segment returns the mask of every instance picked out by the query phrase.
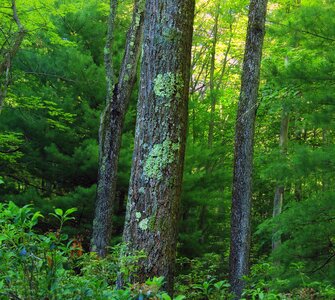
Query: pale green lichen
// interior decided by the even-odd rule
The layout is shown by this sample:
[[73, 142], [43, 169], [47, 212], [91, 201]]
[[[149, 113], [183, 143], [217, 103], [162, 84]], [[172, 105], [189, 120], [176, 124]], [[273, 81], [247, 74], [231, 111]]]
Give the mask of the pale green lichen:
[[175, 74], [171, 72], [168, 72], [164, 74], [158, 74], [154, 80], [154, 92], [156, 96], [161, 97], [169, 98], [173, 96], [173, 95], [180, 96], [180, 95], [179, 91], [182, 89], [184, 84], [183, 81], [181, 74]]
[[141, 217], [141, 212], [136, 212], [135, 215], [137, 221], [139, 221]]
[[146, 219], [141, 220], [139, 224], [139, 228], [142, 230], [147, 230], [148, 228], [149, 219], [148, 218], [144, 218]]
[[140, 16], [137, 14], [135, 18], [135, 24], [137, 28], [140, 24]]
[[144, 194], [145, 193], [145, 189], [146, 188], [143, 187], [139, 188], [139, 192], [140, 194]]
[[179, 33], [178, 35], [178, 30], [175, 28], [164, 28], [162, 34], [165, 39], [169, 41], [174, 41], [179, 36], [177, 35], [181, 36], [180, 35]]
[[124, 77], [124, 81], [126, 82], [129, 81], [130, 77], [129, 79], [129, 75], [126, 74]]
[[104, 54], [106, 55], [110, 54], [110, 49], [105, 47], [103, 50]]
[[144, 166], [144, 172], [147, 178], [161, 180], [163, 176], [163, 170], [170, 164], [174, 161], [175, 157], [175, 152], [179, 150], [179, 143], [174, 143], [168, 138], [161, 144], [155, 144], [149, 154]]

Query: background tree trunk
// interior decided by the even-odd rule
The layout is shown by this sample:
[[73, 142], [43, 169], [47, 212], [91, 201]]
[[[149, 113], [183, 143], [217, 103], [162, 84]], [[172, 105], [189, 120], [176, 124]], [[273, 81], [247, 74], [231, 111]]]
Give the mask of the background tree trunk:
[[147, 256], [140, 264], [140, 268], [135, 279], [140, 282], [149, 277], [158, 276], [164, 276], [166, 280], [166, 289], [172, 293], [177, 234], [177, 225], [180, 202], [180, 198], [186, 137], [191, 49], [194, 12], [194, 0], [163, 0], [159, 1], [147, 1], [144, 29], [144, 42], [135, 140], [135, 144], [124, 234], [124, 239], [128, 244], [131, 250], [144, 250]]
[[[287, 151], [288, 139], [289, 118], [289, 114], [287, 112], [283, 111], [281, 119], [280, 138], [279, 144], [282, 156], [285, 156]], [[274, 198], [273, 213], [273, 217], [275, 217], [281, 214], [282, 210], [284, 194], [284, 190], [285, 190], [283, 183], [279, 184], [277, 184]], [[281, 238], [275, 231], [274, 234], [272, 238], [272, 250], [275, 250], [281, 243]]]
[[214, 130], [215, 110], [217, 99], [216, 100], [215, 79], [214, 77], [215, 73], [215, 69], [216, 49], [218, 37], [218, 24], [220, 12], [220, 4], [217, 5], [217, 10], [215, 13], [214, 23], [213, 30], [213, 35], [211, 52], [210, 67], [210, 83], [209, 81], [210, 91], [211, 106], [210, 117], [209, 127], [208, 140], [208, 147], [211, 148], [213, 143]]
[[[121, 143], [122, 130], [125, 116], [132, 92], [136, 79], [136, 72], [141, 49], [144, 13], [144, 0], [135, 0], [131, 26], [127, 35], [125, 52], [122, 63], [118, 82], [112, 91], [113, 82], [111, 82], [113, 73], [110, 55], [112, 42], [107, 40], [105, 51], [105, 61], [107, 77], [107, 105], [101, 117], [99, 133], [99, 168], [96, 205], [95, 218], [93, 222], [93, 231], [91, 245], [91, 250], [96, 252], [101, 256], [106, 256], [106, 248], [109, 244], [112, 227], [112, 217], [115, 198], [117, 173], [117, 167]], [[115, 5], [111, 4], [111, 14], [115, 13], [114, 9]], [[111, 23], [110, 21], [108, 30], [109, 38], [112, 33], [110, 29]], [[111, 16], [109, 21], [114, 18], [116, 16]]]
[[254, 127], [256, 116], [258, 90], [259, 86], [262, 49], [265, 31], [265, 23], [267, 0], [251, 0], [249, 8], [249, 17], [243, 68], [242, 79], [236, 126], [234, 167], [232, 205], [231, 228], [230, 267], [230, 278], [231, 290], [235, 294], [237, 299], [241, 297], [244, 286], [243, 276], [248, 274], [249, 270], [250, 234], [250, 218], [252, 194], [252, 169], [254, 134]]
[[[215, 112], [216, 105], [217, 99], [216, 100], [215, 79], [215, 67], [216, 53], [216, 49], [218, 38], [218, 26], [220, 11], [220, 4], [216, 5], [215, 17], [214, 15], [213, 35], [211, 44], [210, 55], [210, 72], [209, 77], [210, 97], [211, 105], [209, 125], [208, 136], [208, 149], [212, 149], [213, 143], [214, 132]], [[206, 204], [203, 204], [200, 211], [199, 220], [199, 228], [201, 232], [201, 236], [199, 242], [204, 245], [206, 237], [206, 218], [208, 209]], [[207, 162], [206, 169], [206, 173], [210, 173], [211, 166]]]
[[11, 4], [13, 19], [17, 26], [18, 30], [15, 34], [15, 38], [11, 41], [7, 41], [9, 45], [8, 49], [4, 49], [3, 53], [0, 53], [4, 56], [0, 61], [0, 113], [1, 113], [7, 93], [7, 90], [10, 83], [10, 72], [12, 61], [20, 47], [27, 33], [27, 31], [23, 25], [22, 25], [18, 14], [15, 0], [11, 0]]

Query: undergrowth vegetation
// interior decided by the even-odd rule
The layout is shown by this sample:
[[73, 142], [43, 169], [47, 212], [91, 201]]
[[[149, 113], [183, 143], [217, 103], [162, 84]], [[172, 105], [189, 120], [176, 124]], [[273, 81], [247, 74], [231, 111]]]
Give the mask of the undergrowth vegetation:
[[[0, 299], [131, 299], [173, 299], [163, 290], [165, 281], [163, 277], [149, 279], [143, 283], [134, 283], [133, 276], [136, 270], [138, 261], [146, 256], [144, 252], [128, 253], [126, 244], [120, 244], [112, 248], [109, 255], [105, 258], [99, 258], [92, 252], [85, 253], [80, 244], [62, 231], [64, 223], [73, 220], [72, 214], [77, 210], [73, 208], [66, 211], [55, 209], [54, 213], [44, 216], [30, 206], [19, 207], [12, 202], [0, 205]], [[176, 294], [183, 294], [172, 298], [178, 300], [187, 299], [233, 299], [229, 293], [229, 285], [219, 272], [219, 256], [209, 254], [200, 259], [194, 259], [182, 258], [178, 259], [179, 274], [176, 278]], [[254, 265], [250, 278], [246, 278], [248, 286], [244, 293], [244, 299], [333, 299], [335, 295], [335, 289], [328, 285], [317, 282], [309, 282], [306, 274], [301, 273], [301, 266], [294, 266], [300, 277], [304, 287], [288, 292], [280, 292], [287, 283], [275, 279], [275, 267], [268, 263]], [[36, 232], [35, 227], [41, 218], [56, 218], [59, 223], [58, 229], [44, 233]], [[124, 283], [123, 288], [116, 287], [121, 278]]]

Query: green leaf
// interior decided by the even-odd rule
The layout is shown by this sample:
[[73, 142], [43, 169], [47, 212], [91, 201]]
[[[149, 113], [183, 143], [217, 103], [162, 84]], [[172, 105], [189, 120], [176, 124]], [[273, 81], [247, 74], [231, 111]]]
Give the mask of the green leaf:
[[32, 221], [34, 222], [35, 221], [40, 217], [43, 218], [43, 215], [38, 211], [39, 212], [35, 212], [31, 220]]
[[59, 208], [55, 209], [55, 211], [56, 215], [61, 216], [63, 216], [63, 210]]
[[67, 216], [79, 210], [76, 208], [71, 208], [67, 210], [66, 210], [64, 214], [64, 216]]
[[167, 293], [163, 293], [162, 295], [162, 299], [165, 300], [171, 300], [171, 298]]
[[8, 237], [6, 235], [2, 234], [0, 236], [0, 242], [6, 240]]
[[176, 300], [181, 300], [186, 299], [186, 296], [182, 295], [178, 295], [178, 296], [173, 299]]

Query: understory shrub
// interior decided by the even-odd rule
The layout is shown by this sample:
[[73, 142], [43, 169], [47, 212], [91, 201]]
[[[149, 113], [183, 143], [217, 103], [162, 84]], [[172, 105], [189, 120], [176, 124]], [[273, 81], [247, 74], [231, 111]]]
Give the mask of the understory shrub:
[[[136, 270], [136, 265], [139, 259], [143, 258], [144, 254], [140, 252], [128, 253], [126, 245], [122, 244], [112, 248], [111, 253], [105, 258], [98, 258], [95, 253], [84, 253], [79, 243], [69, 238], [62, 230], [64, 223], [72, 219], [72, 214], [77, 210], [73, 208], [66, 211], [57, 208], [50, 216], [58, 220], [59, 224], [58, 230], [48, 232], [44, 234], [37, 233], [35, 229], [39, 219], [45, 217], [39, 211], [35, 212], [31, 206], [18, 207], [12, 202], [5, 204], [0, 203], [0, 299], [25, 299], [29, 300], [36, 299], [48, 299], [52, 300], [63, 299], [94, 299], [98, 300], [107, 299], [123, 300], [136, 299], [171, 299], [167, 293], [160, 291], [164, 281], [163, 277], [150, 279], [143, 283], [130, 284], [127, 280]], [[117, 289], [115, 283], [118, 276], [122, 276], [127, 286], [123, 289]], [[184, 299], [181, 296], [175, 299]]]

